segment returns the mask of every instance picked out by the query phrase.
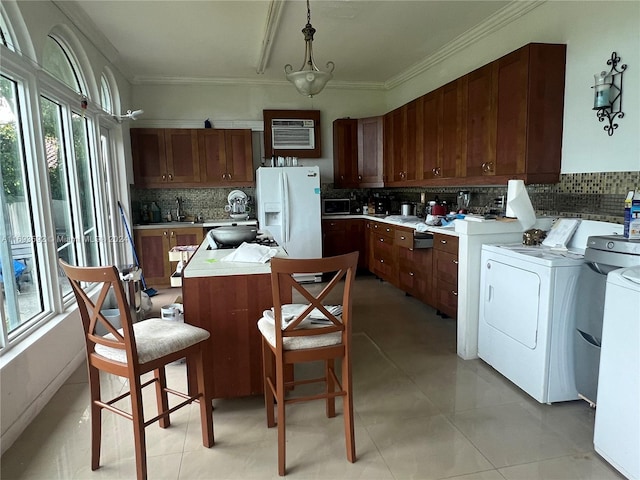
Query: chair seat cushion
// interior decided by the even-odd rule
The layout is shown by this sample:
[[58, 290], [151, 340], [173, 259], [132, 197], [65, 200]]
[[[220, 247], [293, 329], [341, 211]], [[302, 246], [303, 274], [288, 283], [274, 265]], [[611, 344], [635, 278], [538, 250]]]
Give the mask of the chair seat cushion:
[[[180, 322], [155, 318], [151, 318], [133, 324], [133, 328], [138, 355], [139, 364], [144, 364], [169, 354], [186, 348], [206, 339], [210, 336], [209, 332], [201, 328]], [[111, 360], [123, 363], [127, 363], [125, 350], [108, 347], [98, 344], [94, 347], [96, 353]], [[113, 334], [106, 334], [104, 338], [114, 339]], [[122, 328], [117, 331], [122, 334]]]
[[[307, 336], [283, 337], [283, 350], [297, 350], [335, 345], [340, 344], [342, 340], [342, 332], [332, 332], [326, 334]], [[275, 326], [274, 321], [264, 317], [258, 321], [258, 329], [266, 340], [274, 347], [276, 343], [275, 334]], [[321, 326], [316, 326], [315, 328], [321, 328]], [[307, 328], [314, 328], [312, 325]]]

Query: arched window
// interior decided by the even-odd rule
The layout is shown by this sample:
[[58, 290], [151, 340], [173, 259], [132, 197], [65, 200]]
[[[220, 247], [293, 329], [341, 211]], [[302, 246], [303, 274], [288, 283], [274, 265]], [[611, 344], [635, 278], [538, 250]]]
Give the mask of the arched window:
[[79, 73], [79, 69], [68, 49], [64, 47], [62, 41], [50, 35], [49, 35], [44, 46], [43, 57], [43, 66], [46, 71], [75, 91], [81, 94], [86, 94], [86, 89]]
[[109, 84], [109, 83], [104, 73], [101, 77], [100, 95], [101, 105], [102, 109], [108, 113], [112, 114], [114, 112], [113, 105], [113, 98]]
[[4, 46], [8, 48], [13, 51], [16, 51], [15, 42], [11, 34], [9, 26], [7, 20], [6, 22], [4, 11], [0, 9], [0, 40]]

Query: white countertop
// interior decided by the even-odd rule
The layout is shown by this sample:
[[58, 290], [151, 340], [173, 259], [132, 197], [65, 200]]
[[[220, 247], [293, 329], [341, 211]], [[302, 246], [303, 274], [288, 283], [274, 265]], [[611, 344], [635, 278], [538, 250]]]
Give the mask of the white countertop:
[[[387, 218], [373, 215], [355, 214], [348, 215], [323, 215], [322, 220], [358, 219], [364, 219], [415, 229], [416, 225], [425, 222], [421, 219], [416, 221], [402, 221], [392, 218]], [[453, 225], [448, 227], [432, 226], [426, 225], [427, 232], [434, 232], [454, 236], [459, 236]], [[392, 217], [401, 217], [393, 215]]]
[[[183, 278], [196, 278], [220, 276], [267, 274], [271, 273], [269, 262], [264, 263], [242, 262], [224, 262], [220, 260], [234, 251], [231, 249], [224, 249], [208, 250], [208, 242], [206, 237], [183, 271]], [[278, 247], [277, 257], [286, 257], [287, 255], [285, 251], [282, 247]]]

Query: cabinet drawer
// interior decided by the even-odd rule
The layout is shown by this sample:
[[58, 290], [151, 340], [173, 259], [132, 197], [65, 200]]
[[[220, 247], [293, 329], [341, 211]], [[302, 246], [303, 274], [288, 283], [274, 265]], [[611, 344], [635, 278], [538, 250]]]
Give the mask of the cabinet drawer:
[[347, 226], [346, 221], [336, 220], [322, 220], [322, 231], [345, 231]]
[[458, 238], [453, 236], [435, 233], [434, 234], [434, 249], [446, 252], [457, 255], [458, 253]]
[[458, 271], [458, 261], [457, 256], [446, 252], [438, 251], [435, 254], [435, 273], [439, 282], [441, 281], [457, 285]]
[[408, 229], [400, 228], [395, 228], [394, 244], [401, 248], [412, 249], [413, 247], [413, 231]]
[[374, 233], [374, 235], [389, 237], [393, 240], [395, 233], [395, 229], [393, 225], [377, 222], [372, 222], [371, 225], [372, 230]]
[[458, 295], [456, 286], [447, 282], [439, 282], [437, 290], [437, 308], [450, 317], [455, 318], [457, 315]]

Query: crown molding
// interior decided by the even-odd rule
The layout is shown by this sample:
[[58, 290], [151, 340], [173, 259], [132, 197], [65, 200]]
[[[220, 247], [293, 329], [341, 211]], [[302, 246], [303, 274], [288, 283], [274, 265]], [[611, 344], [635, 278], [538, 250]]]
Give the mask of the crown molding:
[[[184, 119], [163, 119], [161, 120], [138, 120], [129, 124], [129, 128], [190, 128], [195, 129], [204, 128], [204, 120]], [[264, 131], [264, 125], [262, 120], [212, 120], [212, 127], [218, 129], [249, 129], [253, 131]]]
[[476, 42], [526, 14], [544, 3], [548, 0], [527, 0], [512, 2], [506, 6], [484, 22], [469, 30], [441, 48], [434, 54], [415, 64], [403, 72], [384, 82], [385, 89], [390, 90], [404, 83], [471, 45]]

